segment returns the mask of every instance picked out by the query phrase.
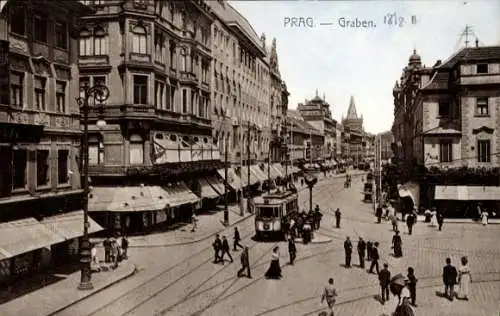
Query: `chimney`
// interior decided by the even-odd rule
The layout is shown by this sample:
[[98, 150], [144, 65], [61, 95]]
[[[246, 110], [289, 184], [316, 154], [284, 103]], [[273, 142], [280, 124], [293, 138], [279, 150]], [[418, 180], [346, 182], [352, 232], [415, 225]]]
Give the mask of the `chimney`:
[[475, 40], [475, 47], [477, 48], [479, 45], [479, 41], [477, 37]]

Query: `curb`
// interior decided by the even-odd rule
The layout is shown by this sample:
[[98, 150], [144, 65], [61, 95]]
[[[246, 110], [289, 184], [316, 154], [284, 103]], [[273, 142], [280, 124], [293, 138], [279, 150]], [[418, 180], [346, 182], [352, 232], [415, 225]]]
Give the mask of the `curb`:
[[137, 267], [133, 264], [131, 264], [131, 271], [128, 271], [117, 279], [109, 283], [94, 291], [89, 291], [87, 295], [85, 295], [54, 311], [47, 315], [48, 316], [54, 316], [70, 307], [75, 305], [91, 296], [95, 295], [108, 288], [132, 276], [136, 273], [138, 272], [138, 271]]
[[[326, 238], [318, 241], [314, 241], [314, 239], [310, 242], [307, 244], [324, 244], [332, 242], [334, 240], [331, 238]], [[303, 244], [302, 239], [303, 238], [296, 238], [295, 241], [296, 242]]]

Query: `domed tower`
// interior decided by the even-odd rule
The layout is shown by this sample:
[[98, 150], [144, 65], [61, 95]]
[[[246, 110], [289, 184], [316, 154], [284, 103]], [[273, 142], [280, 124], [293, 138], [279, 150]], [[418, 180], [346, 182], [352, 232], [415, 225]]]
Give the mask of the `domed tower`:
[[414, 48], [413, 52], [414, 53], [410, 56], [408, 65], [411, 67], [416, 68], [421, 68], [422, 64], [420, 54], [419, 56]]

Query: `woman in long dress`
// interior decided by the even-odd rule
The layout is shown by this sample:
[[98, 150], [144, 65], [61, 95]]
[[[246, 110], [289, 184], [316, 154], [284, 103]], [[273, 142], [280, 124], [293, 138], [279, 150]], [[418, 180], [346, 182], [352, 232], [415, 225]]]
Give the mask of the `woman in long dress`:
[[281, 270], [279, 262], [279, 248], [277, 245], [273, 250], [270, 266], [265, 274], [265, 277], [269, 279], [279, 279], [282, 277], [281, 272]]
[[437, 212], [435, 208], [434, 208], [431, 213], [431, 225], [432, 227], [436, 227], [438, 226], [437, 217]]
[[394, 251], [394, 256], [397, 258], [402, 257], [402, 240], [400, 234], [399, 236], [399, 231], [396, 231], [394, 237], [393, 235], [392, 243]]
[[456, 296], [460, 299], [468, 300], [469, 292], [471, 281], [471, 274], [470, 269], [468, 265], [468, 261], [467, 257], [462, 257], [461, 260], [461, 266], [458, 270], [458, 277], [459, 289], [458, 296]]
[[484, 211], [481, 214], [481, 221], [482, 225], [487, 225], [488, 223], [488, 212]]

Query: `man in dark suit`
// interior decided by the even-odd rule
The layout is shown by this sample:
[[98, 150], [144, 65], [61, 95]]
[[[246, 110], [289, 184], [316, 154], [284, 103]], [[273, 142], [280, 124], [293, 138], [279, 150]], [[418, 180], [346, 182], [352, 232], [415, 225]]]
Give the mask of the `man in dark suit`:
[[384, 302], [389, 300], [389, 287], [391, 276], [390, 272], [388, 269], [388, 264], [384, 262], [383, 268], [379, 273], [378, 275], [381, 288], [381, 297], [383, 304]]
[[381, 220], [383, 213], [382, 207], [379, 204], [378, 207], [377, 206], [376, 211], [377, 223], [381, 223]]
[[336, 228], [340, 228], [341, 214], [341, 212], [339, 208], [337, 208], [335, 212], [336, 224]]
[[346, 237], [346, 239], [344, 243], [345, 255], [345, 266], [346, 268], [350, 268], [351, 267], [352, 249], [353, 247], [349, 237]]
[[245, 270], [246, 268], [247, 272], [247, 276], [248, 278], [252, 278], [250, 268], [249, 260], [249, 256], [248, 252], [249, 248], [247, 247], [245, 247], [241, 255], [241, 262], [242, 268], [237, 272], [237, 276], [241, 278], [242, 274]]
[[359, 264], [361, 268], [364, 268], [365, 265], [364, 264], [365, 254], [366, 244], [362, 237], [360, 237], [358, 242], [357, 245], [357, 249], [359, 257]]
[[220, 238], [219, 234], [217, 234], [215, 239], [212, 245], [213, 246], [214, 254], [214, 263], [218, 263], [222, 261], [220, 253], [222, 249], [222, 242]]
[[437, 220], [439, 232], [440, 230], [441, 232], [443, 224], [444, 220], [444, 217], [442, 213], [440, 212], [438, 212], [436, 216], [437, 216]]
[[296, 247], [294, 239], [290, 237], [288, 240], [288, 249], [290, 260], [290, 265], [294, 265], [294, 263], [296, 256]]
[[412, 230], [414, 223], [415, 225], [416, 217], [414, 213], [410, 213], [407, 217], [406, 219], [406, 223], [408, 228], [408, 234], [411, 235], [412, 235]]
[[456, 268], [452, 265], [451, 264], [451, 260], [450, 258], [446, 258], [446, 264], [443, 268], [443, 275], [442, 275], [445, 288], [445, 295], [449, 300], [453, 301], [454, 295], [454, 286], [456, 283], [457, 276], [458, 274]]
[[224, 255], [227, 254], [229, 258], [231, 263], [233, 262], [233, 259], [230, 253], [230, 247], [228, 242], [226, 236], [223, 236], [222, 239], [222, 246], [221, 257], [220, 255], [223, 265], [224, 263]]
[[373, 268], [376, 268], [377, 274], [379, 273], [379, 264], [378, 262], [379, 258], [379, 254], [378, 249], [379, 243], [375, 241], [374, 246], [372, 249], [371, 256], [371, 263], [369, 271], [369, 273], [373, 273]]

